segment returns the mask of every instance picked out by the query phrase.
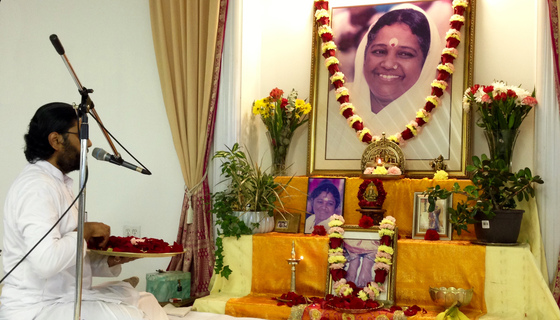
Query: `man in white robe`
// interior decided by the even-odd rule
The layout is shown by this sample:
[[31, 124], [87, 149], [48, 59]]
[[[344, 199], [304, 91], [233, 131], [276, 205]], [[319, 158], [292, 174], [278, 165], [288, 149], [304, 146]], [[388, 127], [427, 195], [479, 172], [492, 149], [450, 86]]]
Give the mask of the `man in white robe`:
[[[66, 174], [80, 168], [80, 157], [79, 119], [73, 107], [64, 103], [50, 103], [39, 108], [30, 123], [28, 132], [25, 136], [26, 147], [24, 153], [29, 163], [14, 182], [7, 195], [4, 211], [4, 243], [3, 260], [6, 277], [0, 298], [0, 320], [69, 320], [74, 318], [75, 280], [77, 241], [78, 209], [72, 189], [72, 179]], [[119, 281], [109, 282], [96, 287], [92, 286], [92, 276], [116, 276], [120, 274], [122, 264], [132, 259], [102, 256], [86, 252], [84, 243], [83, 280], [81, 320], [135, 320], [140, 319], [169, 320], [153, 295], [136, 291], [128, 282]], [[97, 241], [103, 246], [108, 242], [111, 227], [99, 222], [85, 222], [83, 234], [85, 241]], [[37, 244], [36, 248], [23, 260], [23, 256]]]

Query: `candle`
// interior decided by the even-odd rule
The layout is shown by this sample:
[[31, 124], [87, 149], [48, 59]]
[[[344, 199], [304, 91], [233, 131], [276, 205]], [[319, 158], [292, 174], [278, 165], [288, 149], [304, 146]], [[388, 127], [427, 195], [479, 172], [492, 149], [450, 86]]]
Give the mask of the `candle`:
[[378, 166], [382, 166], [383, 165], [382, 162], [381, 158], [378, 158], [377, 160], [377, 164]]

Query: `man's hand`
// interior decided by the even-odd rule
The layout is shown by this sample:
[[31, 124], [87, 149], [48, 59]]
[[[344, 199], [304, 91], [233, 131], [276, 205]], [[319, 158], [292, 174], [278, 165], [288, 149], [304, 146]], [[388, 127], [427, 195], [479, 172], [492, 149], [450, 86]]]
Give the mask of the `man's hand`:
[[100, 248], [104, 248], [107, 244], [110, 236], [110, 228], [109, 226], [99, 222], [84, 222], [84, 230], [83, 235], [86, 242], [88, 242], [91, 240], [98, 244]]
[[111, 267], [119, 264], [123, 264], [132, 261], [139, 259], [137, 258], [119, 257], [113, 256], [109, 256], [107, 262], [108, 262], [108, 266]]

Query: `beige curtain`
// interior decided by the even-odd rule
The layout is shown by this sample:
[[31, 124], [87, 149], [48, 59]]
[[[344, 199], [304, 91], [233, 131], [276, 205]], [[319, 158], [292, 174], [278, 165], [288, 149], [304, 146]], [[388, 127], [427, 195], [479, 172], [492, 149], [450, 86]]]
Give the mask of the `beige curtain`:
[[560, 106], [560, 31], [559, 16], [560, 0], [548, 0], [550, 21], [551, 39], [552, 43], [554, 64], [556, 87], [556, 94]]
[[182, 170], [185, 183], [185, 191], [177, 239], [188, 250], [184, 255], [173, 258], [168, 269], [191, 272], [191, 295], [196, 297], [208, 294], [208, 287], [214, 264], [214, 248], [212, 218], [210, 211], [210, 196], [206, 174], [215, 118], [224, 30], [228, 0], [150, 0], [150, 12], [154, 45], [164, 101], [176, 150]]

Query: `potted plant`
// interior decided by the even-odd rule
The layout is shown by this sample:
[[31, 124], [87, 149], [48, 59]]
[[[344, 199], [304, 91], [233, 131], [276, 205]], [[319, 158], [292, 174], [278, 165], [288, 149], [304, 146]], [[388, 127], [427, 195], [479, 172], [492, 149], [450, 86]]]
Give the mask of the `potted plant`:
[[[452, 194], [464, 195], [467, 199], [459, 202], [455, 208], [449, 208], [449, 218], [454, 230], [459, 234], [463, 231], [467, 231], [468, 224], [474, 224], [478, 241], [489, 243], [516, 243], [520, 228], [523, 210], [515, 210], [517, 201], [528, 201], [530, 197], [534, 197], [534, 183], [540, 184], [544, 183], [540, 176], [533, 176], [529, 168], [522, 169], [517, 172], [510, 172], [508, 164], [502, 159], [489, 159], [484, 153], [481, 158], [474, 156], [472, 165], [467, 166], [467, 171], [472, 173], [471, 180], [474, 185], [467, 185], [462, 190], [457, 182], [451, 190], [444, 189], [437, 185], [428, 189], [423, 193], [428, 196], [429, 211], [434, 211], [437, 198], [446, 199]], [[501, 225], [505, 229], [503, 234], [500, 229]], [[509, 230], [513, 234], [506, 234]]]
[[260, 232], [270, 232], [274, 227], [273, 211], [283, 212], [283, 205], [281, 194], [285, 190], [291, 179], [287, 183], [283, 184], [276, 182], [273, 175], [264, 170], [248, 156], [241, 149], [238, 143], [235, 143], [232, 148], [228, 147], [226, 151], [218, 151], [212, 159], [221, 159], [221, 175], [225, 178], [222, 182], [228, 182], [227, 189], [213, 193], [213, 207], [212, 211], [216, 216], [215, 222], [218, 227], [215, 253], [216, 257], [215, 272], [227, 278], [231, 272], [230, 268], [223, 264], [223, 237], [234, 236], [238, 238], [242, 235]]

